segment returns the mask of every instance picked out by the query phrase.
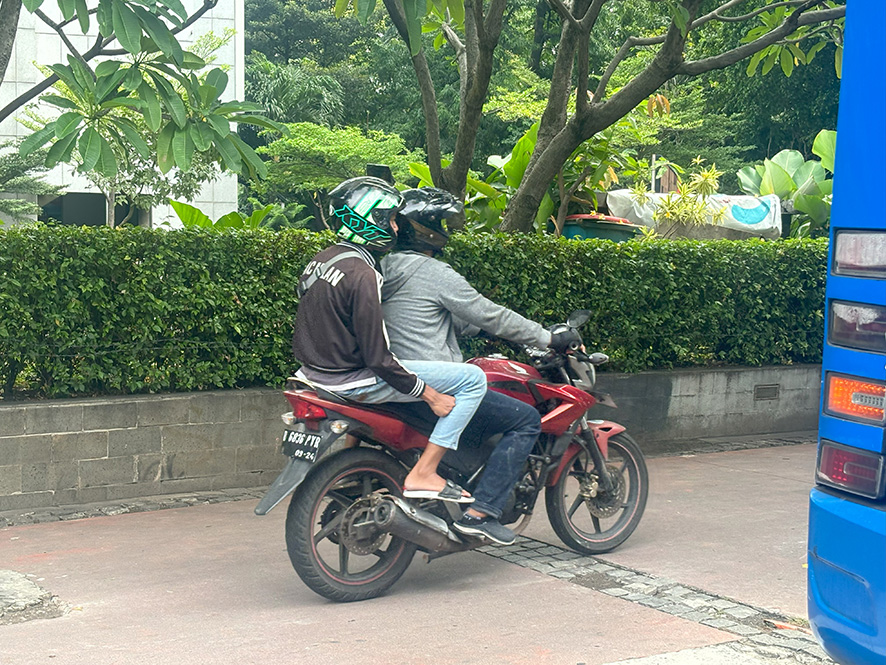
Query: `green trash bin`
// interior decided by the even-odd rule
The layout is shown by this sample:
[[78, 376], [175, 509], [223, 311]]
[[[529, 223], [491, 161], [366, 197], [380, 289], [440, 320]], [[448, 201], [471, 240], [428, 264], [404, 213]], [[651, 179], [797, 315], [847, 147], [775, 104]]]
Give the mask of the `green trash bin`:
[[607, 216], [600, 214], [589, 213], [570, 215], [566, 217], [562, 235], [567, 238], [574, 239], [582, 239], [599, 238], [612, 240], [618, 242], [633, 239], [644, 227], [640, 225], [636, 225], [625, 219]]

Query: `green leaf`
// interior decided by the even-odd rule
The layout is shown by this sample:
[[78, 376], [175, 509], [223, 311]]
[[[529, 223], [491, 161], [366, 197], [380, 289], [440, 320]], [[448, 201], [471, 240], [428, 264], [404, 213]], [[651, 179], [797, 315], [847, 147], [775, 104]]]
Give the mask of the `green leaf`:
[[792, 177], [797, 187], [797, 191], [802, 194], [807, 194], [819, 191], [817, 184], [826, 178], [826, 173], [824, 167], [817, 161], [809, 160], [796, 170]]
[[81, 90], [87, 91], [91, 94], [95, 88], [95, 81], [94, 74], [90, 68], [79, 60], [70, 55], [67, 58], [69, 66], [75, 79], [79, 85]]
[[141, 110], [145, 104], [141, 100], [130, 97], [126, 95], [121, 95], [100, 104], [100, 108], [104, 109], [121, 108], [121, 107], [130, 108], [136, 110]]
[[109, 37], [113, 36], [113, 21], [112, 0], [99, 0], [96, 16], [98, 21], [101, 35], [105, 37]]
[[768, 54], [763, 63], [761, 74], [766, 75], [772, 69], [778, 57], [779, 52], [778, 48], [774, 47], [769, 47]]
[[188, 19], [188, 13], [184, 6], [180, 0], [158, 0], [158, 5], [166, 6], [180, 18], [182, 22]]
[[157, 137], [157, 162], [161, 173], [166, 174], [174, 165], [174, 157], [172, 149], [172, 142], [177, 128], [173, 122], [167, 122]]
[[815, 138], [813, 143], [812, 152], [821, 159], [822, 166], [830, 172], [834, 173], [835, 152], [836, 148], [837, 132], [832, 130], [821, 130]]
[[202, 152], [209, 150], [212, 144], [213, 131], [207, 126], [205, 122], [190, 123], [188, 129], [196, 150]]
[[160, 97], [173, 120], [180, 128], [184, 127], [187, 120], [187, 114], [183, 100], [168, 81], [157, 73], [150, 72], [151, 78], [155, 85]]
[[89, 11], [86, 0], [75, 0], [76, 12], [81, 32], [85, 34], [89, 31], [90, 19]]
[[760, 196], [760, 186], [762, 181], [762, 177], [752, 166], [746, 166], [739, 170], [737, 174], [741, 189], [748, 194], [755, 196]]
[[818, 225], [822, 226], [828, 222], [830, 215], [831, 206], [819, 197], [810, 195], [806, 195], [798, 194], [793, 199], [794, 207], [801, 212], [805, 213], [815, 221]]
[[503, 193], [488, 183], [469, 177], [467, 178], [468, 190], [472, 189], [489, 199], [494, 200], [505, 195]]
[[285, 133], [288, 131], [283, 123], [279, 123], [262, 116], [250, 114], [241, 114], [232, 116], [229, 119], [234, 122], [241, 124], [249, 124], [277, 131], [281, 133]]
[[75, 0], [58, 0], [58, 5], [62, 15], [62, 18], [66, 21], [70, 19], [75, 15], [76, 9], [76, 5]]
[[334, 13], [337, 18], [342, 18], [348, 10], [350, 4], [350, 0], [336, 0], [335, 2]]
[[781, 68], [786, 77], [790, 77], [793, 72], [794, 66], [793, 56], [787, 48], [781, 48], [779, 59]]
[[796, 188], [795, 184], [788, 173], [780, 166], [769, 159], [764, 160], [765, 172], [761, 182], [760, 191], [760, 195], [775, 194], [782, 199], [787, 199]]
[[27, 10], [32, 13], [38, 9], [43, 4], [43, 0], [23, 0], [23, 3], [22, 3]]
[[356, 12], [358, 21], [363, 25], [367, 24], [369, 16], [373, 13], [376, 5], [376, 0], [355, 0]]
[[110, 145], [104, 138], [100, 138], [100, 156], [95, 168], [100, 173], [108, 179], [114, 178], [118, 172], [118, 167], [116, 158]]
[[403, 4], [408, 36], [409, 46], [412, 55], [417, 55], [421, 49], [421, 20], [426, 11], [426, 0], [403, 0]]
[[537, 140], [537, 135], [539, 124], [535, 123], [530, 128], [518, 141], [512, 151], [511, 157], [503, 167], [503, 171], [506, 176], [508, 186], [516, 188], [520, 185], [527, 166], [534, 150]]
[[112, 0], [112, 16], [114, 33], [121, 46], [128, 52], [134, 54], [138, 53], [141, 49], [142, 26], [133, 10], [122, 0]]
[[124, 118], [116, 118], [111, 121], [125, 137], [128, 142], [143, 159], [150, 159], [150, 149], [147, 143], [139, 133], [134, 124]]
[[211, 228], [213, 225], [212, 220], [204, 213], [192, 205], [182, 202], [173, 200], [169, 200], [170, 205], [176, 213], [185, 228]]
[[690, 18], [690, 15], [687, 9], [680, 4], [673, 9], [672, 18], [675, 25], [680, 29], [681, 33], [684, 37], [688, 34], [688, 26]]
[[805, 161], [803, 155], [797, 150], [783, 150], [776, 154], [772, 159], [773, 162], [781, 167], [793, 178], [795, 172]]
[[221, 138], [217, 137], [213, 139], [213, 144], [220, 155], [227, 169], [235, 173], [239, 173], [242, 165], [240, 154], [234, 146], [232, 142], [228, 141], [227, 137]]
[[204, 117], [206, 120], [218, 136], [223, 138], [230, 134], [231, 129], [229, 121], [224, 117], [219, 115], [211, 114]]
[[226, 73], [219, 68], [215, 68], [209, 71], [204, 79], [206, 84], [216, 89], [216, 97], [220, 96], [226, 88], [228, 83], [228, 77]]
[[101, 76], [97, 78], [94, 95], [97, 102], [101, 103], [107, 100], [108, 97], [117, 92], [122, 82], [128, 74], [127, 69], [119, 69], [107, 76]]
[[549, 193], [545, 193], [536, 215], [534, 226], [539, 232], [543, 233], [546, 231], [549, 218], [553, 213], [556, 207], [554, 202]]
[[159, 130], [162, 122], [162, 111], [161, 106], [155, 91], [148, 83], [143, 81], [138, 88], [138, 94], [143, 103], [142, 112], [148, 127], [153, 131]]
[[164, 54], [180, 65], [184, 62], [184, 53], [180, 44], [169, 29], [165, 23], [142, 7], [133, 4], [133, 10], [143, 26], [145, 31], [161, 51]]
[[837, 78], [842, 78], [843, 46], [837, 46], [835, 52], [835, 71]]
[[41, 129], [34, 132], [23, 140], [19, 148], [19, 154], [23, 156], [27, 155], [35, 150], [40, 148], [55, 136], [55, 122], [48, 124]]
[[102, 144], [103, 140], [98, 131], [91, 127], [86, 127], [79, 140], [78, 147], [82, 162], [79, 168], [82, 171], [92, 171], [101, 156]]
[[98, 78], [110, 76], [119, 69], [122, 63], [118, 61], [109, 60], [99, 63], [95, 68], [94, 73]]
[[79, 111], [71, 111], [63, 114], [56, 119], [55, 124], [55, 132], [56, 138], [60, 139], [65, 137], [76, 129], [84, 119]]
[[414, 162], [409, 164], [409, 172], [420, 180], [419, 187], [433, 187], [434, 185], [431, 175], [430, 169], [428, 165], [423, 163]]
[[53, 105], [61, 108], [76, 109], [80, 107], [74, 101], [67, 98], [56, 95], [49, 94], [41, 97], [40, 99]]
[[47, 158], [45, 164], [46, 168], [53, 168], [59, 163], [70, 161], [73, 150], [76, 146], [78, 134], [73, 132], [63, 138], [57, 141], [52, 145], [47, 154]]
[[249, 172], [249, 176], [253, 178], [265, 178], [267, 175], [267, 167], [263, 161], [255, 152], [252, 147], [245, 143], [237, 134], [233, 132], [229, 134], [228, 139], [235, 147], [246, 164]]
[[178, 129], [173, 136], [172, 141], [172, 152], [176, 167], [183, 171], [187, 171], [190, 167], [194, 151], [194, 143], [190, 135], [189, 126], [182, 129]]

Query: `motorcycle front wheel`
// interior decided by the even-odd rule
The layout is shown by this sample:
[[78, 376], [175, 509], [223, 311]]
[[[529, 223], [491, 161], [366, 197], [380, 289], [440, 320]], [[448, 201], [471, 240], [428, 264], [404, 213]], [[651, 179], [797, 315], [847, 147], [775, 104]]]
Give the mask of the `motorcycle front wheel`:
[[291, 500], [286, 520], [286, 545], [293, 567], [305, 584], [315, 592], [333, 601], [348, 602], [363, 600], [379, 596], [394, 584], [407, 569], [417, 549], [416, 545], [375, 529], [370, 519], [373, 497], [389, 494], [401, 496], [405, 470], [388, 455], [373, 449], [355, 448], [342, 451], [324, 460], [310, 472], [304, 483], [298, 487]]
[[634, 531], [642, 518], [648, 495], [648, 473], [643, 455], [635, 441], [628, 434], [621, 433], [609, 439], [606, 464], [616, 485], [608, 494], [599, 486], [597, 472], [589, 454], [583, 449], [563, 472], [555, 485], [545, 488], [545, 502], [550, 523], [558, 537], [569, 547], [580, 553], [594, 555], [611, 551], [623, 543]]

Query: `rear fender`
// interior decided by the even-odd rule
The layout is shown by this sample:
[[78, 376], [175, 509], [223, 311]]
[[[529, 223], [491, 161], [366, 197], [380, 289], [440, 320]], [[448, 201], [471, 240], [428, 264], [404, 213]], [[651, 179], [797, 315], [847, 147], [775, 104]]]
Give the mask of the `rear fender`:
[[[608, 458], [608, 442], [611, 437], [625, 431], [625, 427], [612, 421], [596, 420], [589, 420], [588, 424], [604, 458]], [[582, 451], [583, 445], [573, 441], [569, 445], [556, 470], [547, 478], [546, 486], [554, 486], [558, 482], [563, 472], [570, 466], [577, 455]]]
[[[254, 510], [255, 514], [261, 516], [265, 515], [278, 504], [302, 482], [315, 463], [289, 456], [286, 464], [281, 472], [271, 485]], [[318, 461], [331, 446], [341, 435], [331, 432], [328, 427], [328, 422], [324, 422], [321, 426], [321, 432], [324, 436], [319, 445], [316, 458]]]

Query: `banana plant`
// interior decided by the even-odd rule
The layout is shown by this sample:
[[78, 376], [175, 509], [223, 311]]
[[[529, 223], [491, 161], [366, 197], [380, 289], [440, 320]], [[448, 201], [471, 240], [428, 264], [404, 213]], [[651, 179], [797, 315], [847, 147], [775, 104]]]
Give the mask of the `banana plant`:
[[227, 214], [214, 221], [199, 209], [189, 204], [171, 199], [169, 203], [179, 218], [185, 228], [205, 228], [215, 230], [244, 229], [256, 229], [261, 228], [266, 217], [277, 206], [270, 204], [263, 208], [257, 209], [250, 215], [246, 216], [236, 210]]
[[821, 161], [805, 160], [802, 154], [795, 150], [782, 150], [771, 159], [767, 159], [761, 164], [744, 167], [736, 173], [743, 191], [754, 196], [774, 194], [802, 215], [792, 221], [791, 235], [802, 237], [827, 228], [829, 222], [833, 187], [833, 180], [827, 177], [828, 173], [833, 174], [836, 142], [836, 131], [822, 130], [815, 138], [812, 151]]

